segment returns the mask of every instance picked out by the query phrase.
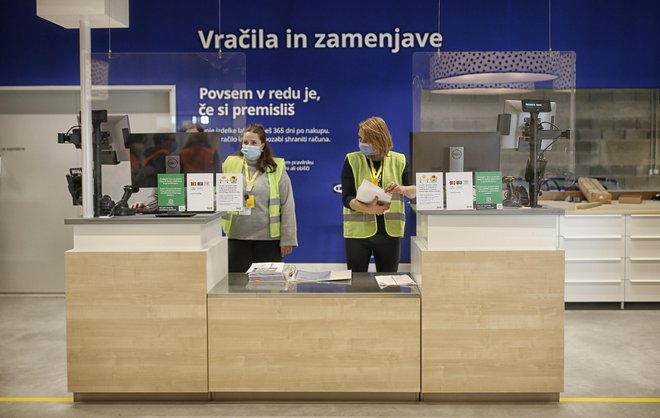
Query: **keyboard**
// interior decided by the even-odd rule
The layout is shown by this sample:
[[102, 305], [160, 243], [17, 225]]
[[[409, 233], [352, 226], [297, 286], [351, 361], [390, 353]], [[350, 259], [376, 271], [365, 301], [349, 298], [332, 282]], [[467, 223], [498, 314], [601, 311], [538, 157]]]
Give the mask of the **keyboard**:
[[155, 214], [156, 217], [191, 217], [196, 215], [196, 213], [190, 212], [167, 211], [166, 211], [164, 212], [160, 212]]

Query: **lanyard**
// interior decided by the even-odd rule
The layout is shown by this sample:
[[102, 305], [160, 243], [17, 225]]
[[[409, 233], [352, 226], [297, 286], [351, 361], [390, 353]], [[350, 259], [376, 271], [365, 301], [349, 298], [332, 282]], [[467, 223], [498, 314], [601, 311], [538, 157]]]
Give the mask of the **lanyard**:
[[371, 157], [369, 157], [370, 168], [371, 172], [371, 181], [374, 185], [378, 186], [379, 180], [380, 175], [381, 175], [384, 163], [382, 160], [379, 168], [377, 172], [376, 171]]
[[255, 171], [251, 179], [249, 177], [249, 170], [248, 165], [246, 160], [244, 159], [245, 176], [246, 186], [246, 190], [251, 193], [254, 187], [254, 183], [260, 171], [255, 168]]

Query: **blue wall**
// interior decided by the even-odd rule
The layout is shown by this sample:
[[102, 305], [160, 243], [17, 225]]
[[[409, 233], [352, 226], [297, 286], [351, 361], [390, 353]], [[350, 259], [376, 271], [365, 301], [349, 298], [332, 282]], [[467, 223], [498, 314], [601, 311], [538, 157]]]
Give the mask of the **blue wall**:
[[[338, 182], [344, 154], [357, 149], [357, 122], [377, 114], [387, 120], [395, 140], [395, 149], [407, 153], [407, 138], [412, 126], [412, 53], [433, 50], [429, 48], [405, 49], [395, 54], [386, 49], [288, 49], [282, 45], [274, 50], [257, 49], [241, 50], [247, 57], [247, 89], [315, 88], [321, 96], [320, 102], [299, 107], [294, 118], [263, 117], [247, 119], [269, 126], [321, 127], [331, 129], [332, 144], [276, 144], [275, 153], [291, 160], [311, 159], [316, 163], [307, 173], [291, 172], [299, 215], [300, 247], [291, 257], [292, 262], [340, 262], [344, 260], [339, 195], [332, 193], [332, 186]], [[656, 45], [660, 37], [660, 2], [653, 0], [553, 0], [552, 46], [553, 50], [574, 50], [577, 54], [577, 87], [660, 87], [660, 52]], [[321, 1], [297, 0], [222, 0], [222, 32], [239, 34], [243, 28], [261, 28], [279, 35], [281, 44], [287, 27], [309, 35], [324, 32], [391, 32], [397, 27], [406, 32], [434, 33], [438, 27], [438, 3], [434, 0], [343, 0]], [[1, 0], [0, 27], [0, 51], [3, 63], [0, 67], [0, 85], [78, 84], [78, 31], [61, 28], [36, 16], [36, 2]], [[547, 1], [514, 0], [442, 0], [440, 31], [444, 38], [443, 51], [492, 50], [542, 50], [548, 47]], [[204, 51], [196, 31], [217, 29], [218, 1], [131, 0], [130, 5], [130, 28], [112, 30], [112, 52], [193, 52]], [[108, 44], [108, 31], [99, 29], [92, 33], [93, 52], [105, 52]], [[406, 238], [402, 258], [404, 262], [409, 260], [409, 246]]]

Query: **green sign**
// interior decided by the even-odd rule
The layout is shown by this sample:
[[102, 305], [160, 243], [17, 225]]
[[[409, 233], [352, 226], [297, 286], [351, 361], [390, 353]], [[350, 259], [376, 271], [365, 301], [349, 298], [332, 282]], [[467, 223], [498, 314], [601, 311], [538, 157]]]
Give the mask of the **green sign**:
[[176, 209], [180, 211], [185, 211], [185, 185], [184, 174], [158, 174], [158, 204], [159, 208], [170, 209]]
[[476, 209], [503, 209], [502, 202], [502, 175], [500, 171], [494, 171], [492, 172], [475, 172], [476, 204]]

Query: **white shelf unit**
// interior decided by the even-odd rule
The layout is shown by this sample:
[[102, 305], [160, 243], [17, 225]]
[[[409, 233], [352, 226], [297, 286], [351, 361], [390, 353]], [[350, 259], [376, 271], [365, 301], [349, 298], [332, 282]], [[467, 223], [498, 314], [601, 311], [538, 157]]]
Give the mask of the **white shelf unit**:
[[626, 215], [626, 222], [625, 302], [653, 302], [660, 301], [660, 214], [646, 214], [642, 215]]
[[626, 224], [624, 215], [562, 215], [560, 219], [559, 238], [561, 247], [565, 252], [566, 269], [565, 276], [566, 285], [565, 290], [565, 302], [624, 302], [625, 256], [625, 238]]

